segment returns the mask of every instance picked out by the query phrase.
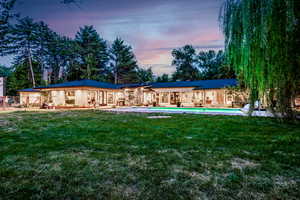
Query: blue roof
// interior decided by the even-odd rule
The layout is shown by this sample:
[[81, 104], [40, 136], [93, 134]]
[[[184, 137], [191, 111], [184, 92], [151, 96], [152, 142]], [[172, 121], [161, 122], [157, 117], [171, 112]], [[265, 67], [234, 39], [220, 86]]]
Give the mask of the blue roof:
[[72, 87], [90, 87], [101, 88], [114, 89], [118, 89], [118, 86], [114, 84], [102, 82], [100, 82], [92, 80], [80, 80], [78, 81], [74, 81], [57, 84], [54, 84], [42, 87], [37, 87], [37, 89], [54, 88]]
[[28, 88], [26, 89], [18, 90], [18, 92], [40, 92], [40, 91], [32, 88]]
[[194, 87], [195, 90], [200, 89], [214, 89], [230, 87], [237, 86], [238, 83], [236, 79], [220, 79], [216, 80], [210, 80], [188, 81], [169, 82], [147, 83], [125, 84], [117, 84], [119, 85], [108, 83], [95, 81], [93, 80], [83, 80], [67, 82], [58, 84], [54, 84], [46, 86], [37, 87], [33, 89], [31, 88], [20, 90], [18, 91], [23, 92], [38, 92], [40, 91], [36, 89], [56, 88], [73, 87], [87, 87], [102, 88], [111, 89], [132, 88], [144, 86], [148, 86], [151, 88], [156, 88], [189, 87]]
[[236, 79], [219, 79], [215, 80], [208, 80], [190, 81], [184, 81], [172, 82], [156, 83], [152, 83], [150, 86], [153, 88], [162, 88], [181, 87], [195, 87], [195, 89], [215, 89], [229, 87], [237, 86], [238, 83]]

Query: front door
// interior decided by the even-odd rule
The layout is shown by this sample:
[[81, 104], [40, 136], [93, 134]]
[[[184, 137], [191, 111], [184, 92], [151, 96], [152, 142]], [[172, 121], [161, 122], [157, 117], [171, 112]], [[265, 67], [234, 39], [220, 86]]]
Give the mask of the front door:
[[179, 101], [180, 103], [179, 92], [172, 92], [171, 95], [171, 100], [170, 101], [171, 105], [176, 105]]

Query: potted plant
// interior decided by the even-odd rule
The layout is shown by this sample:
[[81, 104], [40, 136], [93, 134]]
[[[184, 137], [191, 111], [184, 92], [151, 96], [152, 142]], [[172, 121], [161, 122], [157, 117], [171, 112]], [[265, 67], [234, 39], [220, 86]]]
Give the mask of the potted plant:
[[177, 107], [181, 107], [181, 102], [177, 102]]

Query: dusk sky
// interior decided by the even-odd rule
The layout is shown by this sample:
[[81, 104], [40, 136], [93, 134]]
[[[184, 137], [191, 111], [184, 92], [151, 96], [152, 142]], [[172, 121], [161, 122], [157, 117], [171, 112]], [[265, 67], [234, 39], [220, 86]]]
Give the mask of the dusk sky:
[[[199, 50], [216, 49], [214, 50], [222, 49], [224, 40], [219, 28], [218, 15], [222, 0], [116, 0], [80, 0], [80, 5], [65, 5], [58, 3], [62, 0], [18, 0], [16, 10], [23, 16], [28, 16], [33, 18], [38, 21], [41, 20], [45, 22], [55, 31], [59, 33], [73, 38], [81, 26], [88, 25], [93, 25], [101, 36], [110, 42], [119, 36], [132, 46], [140, 66], [147, 67], [151, 66], [155, 74], [170, 73], [174, 71], [175, 67], [171, 65], [171, 50], [182, 46], [186, 44], [191, 44]], [[0, 64], [9, 64], [9, 58], [0, 58]]]

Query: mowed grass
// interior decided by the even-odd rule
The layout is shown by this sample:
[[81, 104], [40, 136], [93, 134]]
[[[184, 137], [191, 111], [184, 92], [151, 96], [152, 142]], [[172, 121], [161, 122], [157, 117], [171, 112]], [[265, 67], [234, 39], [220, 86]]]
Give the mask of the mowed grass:
[[148, 119], [148, 115], [160, 115], [158, 114], [122, 114], [97, 111], [67, 111], [63, 112], [19, 112], [0, 114], [0, 199], [154, 199], [250, 199], [300, 199], [300, 123], [281, 123], [273, 119], [224, 116], [191, 115], [183, 114], [172, 115], [167, 119]]

